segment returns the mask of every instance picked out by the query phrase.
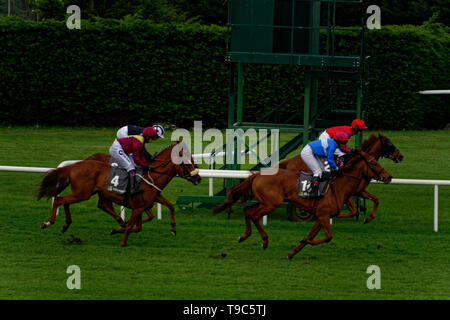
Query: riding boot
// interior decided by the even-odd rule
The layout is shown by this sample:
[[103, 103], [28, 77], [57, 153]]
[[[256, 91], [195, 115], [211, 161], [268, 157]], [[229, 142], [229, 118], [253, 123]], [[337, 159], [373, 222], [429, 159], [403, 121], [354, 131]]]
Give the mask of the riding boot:
[[130, 189], [129, 194], [131, 195], [139, 193], [143, 191], [144, 190], [139, 190], [138, 187], [139, 187], [137, 183], [136, 182], [135, 170], [133, 170], [129, 172], [129, 177]]
[[317, 192], [319, 187], [319, 183], [320, 177], [318, 176], [313, 176], [313, 178], [311, 184], [311, 195], [312, 193], [315, 197], [317, 194]]

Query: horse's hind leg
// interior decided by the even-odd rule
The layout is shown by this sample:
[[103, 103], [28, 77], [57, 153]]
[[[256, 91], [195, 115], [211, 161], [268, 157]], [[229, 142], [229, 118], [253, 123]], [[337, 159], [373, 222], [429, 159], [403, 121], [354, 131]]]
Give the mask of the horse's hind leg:
[[62, 228], [62, 233], [65, 233], [71, 224], [72, 222], [71, 215], [69, 207], [69, 204], [65, 204], [64, 207], [66, 218], [66, 223]]
[[[67, 195], [62, 197], [56, 196], [53, 203], [51, 215], [49, 221], [41, 223], [41, 229], [44, 229], [53, 224], [54, 224], [56, 217], [57, 208], [61, 205], [63, 205], [68, 208], [68, 205], [82, 201], [87, 200], [90, 198], [90, 193], [85, 195], [81, 194], [76, 195], [72, 194]], [[67, 210], [66, 212], [66, 220], [67, 218]], [[69, 212], [69, 216], [70, 218], [70, 214]], [[70, 221], [71, 223], [71, 218]]]
[[52, 210], [50, 215], [50, 219], [46, 222], [44, 222], [42, 223], [40, 228], [43, 229], [47, 228], [48, 227], [53, 224], [54, 224], [56, 217], [57, 210], [60, 205], [61, 205], [60, 200], [63, 197], [56, 196], [53, 200]]
[[244, 213], [246, 225], [246, 229], [245, 233], [238, 238], [238, 243], [242, 242], [247, 239], [251, 235], [252, 231], [251, 226], [251, 217], [252, 211], [254, 211], [259, 205], [259, 203], [252, 205], [244, 208]]
[[255, 210], [251, 216], [251, 218], [254, 224], [258, 230], [260, 234], [263, 241], [262, 246], [264, 250], [267, 248], [268, 244], [268, 236], [264, 229], [263, 228], [260, 223], [260, 218], [265, 215], [266, 215], [276, 209], [273, 207], [261, 205], [257, 210]]

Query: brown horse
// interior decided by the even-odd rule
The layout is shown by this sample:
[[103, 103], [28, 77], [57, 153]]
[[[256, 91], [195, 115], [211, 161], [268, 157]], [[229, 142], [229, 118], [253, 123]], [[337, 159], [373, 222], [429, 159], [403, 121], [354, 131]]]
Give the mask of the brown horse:
[[[363, 144], [360, 146], [360, 150], [373, 156], [378, 161], [380, 157], [391, 159], [396, 163], [403, 161], [403, 156], [399, 150], [395, 147], [391, 141], [380, 132], [379, 131], [378, 138], [375, 134], [371, 134], [368, 139], [364, 140]], [[310, 172], [312, 171], [308, 167], [303, 161], [300, 155], [298, 155], [289, 159], [279, 163], [279, 168], [296, 172], [299, 176], [301, 171]], [[375, 218], [379, 202], [378, 198], [368, 192], [366, 189], [371, 179], [363, 179], [361, 182], [361, 190], [357, 195], [363, 198], [373, 201], [374, 206], [369, 217], [364, 220], [364, 223], [368, 223]], [[354, 205], [353, 194], [346, 201], [345, 203], [350, 211], [348, 214], [340, 214], [338, 218], [344, 218], [356, 216], [358, 212]]]
[[[88, 200], [95, 194], [99, 194], [99, 207], [112, 215], [116, 215], [111, 203], [123, 204], [124, 197], [106, 190], [111, 167], [109, 164], [94, 160], [84, 160], [68, 166], [59, 168], [49, 171], [41, 182], [37, 199], [55, 197], [49, 221], [40, 225], [43, 229], [55, 223], [57, 209], [60, 205], [64, 206], [66, 217], [66, 223], [63, 228], [65, 232], [72, 222], [69, 208], [70, 204]], [[144, 170], [143, 181], [140, 186], [143, 192], [129, 196], [127, 206], [132, 209], [131, 216], [125, 228], [113, 231], [113, 233], [125, 233], [121, 245], [126, 246], [129, 232], [139, 232], [142, 228], [142, 214], [144, 210], [149, 209], [153, 206], [158, 195], [176, 175], [191, 181], [196, 186], [201, 180], [191, 156], [187, 157], [187, 148], [180, 140], [175, 144], [170, 146], [159, 153], [151, 162], [153, 171]], [[58, 196], [70, 183], [72, 193], [62, 197]], [[174, 163], [172, 156], [178, 154], [180, 161]]]
[[[361, 151], [344, 166], [332, 181], [326, 194], [321, 199], [304, 199], [298, 196], [297, 185], [298, 173], [280, 168], [276, 175], [262, 175], [258, 173], [252, 175], [244, 181], [232, 188], [225, 202], [213, 208], [214, 215], [230, 207], [240, 199], [244, 201], [250, 198], [250, 190], [258, 203], [244, 208], [246, 227], [245, 233], [239, 238], [239, 242], [246, 240], [251, 234], [251, 220], [261, 235], [263, 248], [266, 249], [268, 245], [268, 237], [259, 221], [261, 217], [268, 214], [277, 208], [286, 199], [297, 207], [312, 210], [316, 218], [315, 223], [308, 236], [288, 255], [289, 260], [307, 244], [315, 245], [330, 241], [332, 237], [330, 218], [339, 215], [346, 199], [350, 196], [361, 191], [361, 179], [377, 179], [389, 184], [393, 176], [383, 169], [373, 156]], [[326, 237], [320, 240], [312, 240], [320, 230], [324, 230]]]
[[[169, 209], [170, 213], [170, 220], [171, 230], [172, 234], [176, 235], [175, 209], [171, 202], [164, 197], [160, 192], [156, 197], [155, 201], [165, 206]], [[112, 155], [100, 153], [96, 153], [85, 159], [86, 160], [95, 160], [100, 161], [108, 164], [110, 160]], [[125, 227], [125, 223], [119, 215], [115, 213], [113, 206], [108, 204], [108, 208], [112, 208], [114, 215], [109, 212], [108, 213], [112, 215], [115, 220], [123, 227]], [[142, 222], [143, 223], [150, 221], [155, 217], [151, 208], [145, 210], [146, 214], [147, 214], [147, 218], [143, 219]], [[106, 199], [105, 201], [99, 202], [98, 207], [103, 210], [106, 203]], [[197, 168], [197, 165], [193, 165]]]

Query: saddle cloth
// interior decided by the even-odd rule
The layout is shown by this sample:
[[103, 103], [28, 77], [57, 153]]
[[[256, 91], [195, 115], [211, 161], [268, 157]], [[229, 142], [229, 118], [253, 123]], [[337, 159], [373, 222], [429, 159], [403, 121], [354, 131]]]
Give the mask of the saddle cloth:
[[[109, 163], [111, 165], [111, 169], [108, 181], [107, 187], [107, 191], [117, 193], [115, 194], [123, 195], [129, 191], [129, 181], [128, 174], [125, 168], [119, 167], [117, 162], [112, 156]], [[136, 182], [138, 186], [142, 179], [141, 178], [143, 172], [143, 168], [138, 166], [136, 169], [136, 177], [135, 175]]]
[[318, 189], [316, 193], [311, 192], [312, 186], [313, 174], [302, 171], [299, 178], [298, 183], [298, 195], [303, 198], [314, 198], [323, 196], [327, 191], [331, 180], [330, 179], [322, 180], [319, 181], [319, 185]]

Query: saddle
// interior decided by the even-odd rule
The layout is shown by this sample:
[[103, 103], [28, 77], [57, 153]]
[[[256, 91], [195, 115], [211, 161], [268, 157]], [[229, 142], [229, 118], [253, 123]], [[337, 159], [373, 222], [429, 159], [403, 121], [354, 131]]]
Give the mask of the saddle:
[[298, 195], [303, 198], [307, 199], [316, 198], [322, 197], [327, 192], [329, 185], [331, 181], [331, 177], [321, 178], [317, 191], [318, 192], [312, 192], [312, 186], [313, 174], [302, 171], [299, 178], [298, 183]]
[[[124, 195], [128, 193], [130, 188], [130, 183], [128, 173], [125, 168], [119, 166], [117, 161], [112, 157], [109, 162], [110, 166], [111, 164], [111, 169], [107, 185], [107, 191], [115, 193], [119, 195]], [[136, 169], [136, 176], [135, 178], [138, 186], [142, 179], [141, 177], [143, 173], [143, 168], [138, 166]]]

